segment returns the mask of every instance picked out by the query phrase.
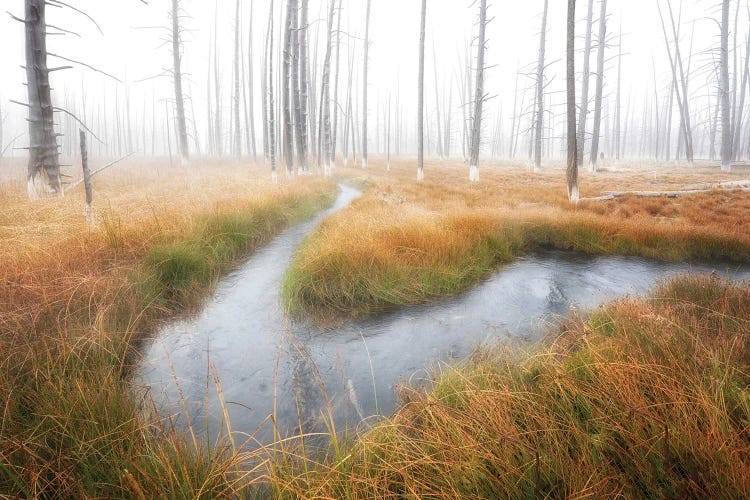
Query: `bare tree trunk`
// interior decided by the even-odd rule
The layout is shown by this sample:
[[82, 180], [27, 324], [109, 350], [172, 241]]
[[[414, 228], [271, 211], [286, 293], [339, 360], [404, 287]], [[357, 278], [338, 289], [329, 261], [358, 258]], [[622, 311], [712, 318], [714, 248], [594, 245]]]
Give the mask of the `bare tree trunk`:
[[324, 60], [322, 82], [320, 106], [320, 111], [319, 142], [322, 143], [322, 158], [324, 166], [324, 172], [326, 176], [332, 175], [332, 162], [333, 158], [332, 149], [331, 110], [330, 88], [333, 27], [335, 12], [336, 0], [330, 0], [326, 49]]
[[84, 131], [80, 129], [79, 133], [80, 139], [81, 161], [82, 163], [83, 177], [86, 199], [86, 220], [89, 225], [93, 225], [93, 211], [92, 207], [93, 195], [93, 191], [91, 181], [91, 176], [88, 163], [88, 152], [86, 144], [86, 137]]
[[583, 163], [585, 155], [585, 147], [589, 100], [590, 66], [590, 59], [592, 48], [593, 14], [594, 0], [589, 0], [587, 19], [587, 25], [585, 45], [583, 57], [583, 71], [581, 93], [580, 113], [578, 122], [577, 141], [578, 150], [577, 155], [578, 166], [580, 167]]
[[247, 126], [249, 130], [247, 132], [250, 138], [250, 143], [248, 146], [248, 153], [252, 153], [253, 161], [256, 161], [257, 155], [255, 120], [254, 67], [253, 25], [254, 21], [253, 9], [254, 5], [254, 1], [250, 0], [250, 14], [248, 40], [248, 71], [249, 113], [247, 117]]
[[537, 98], [535, 145], [534, 168], [534, 172], [538, 172], [541, 168], [543, 131], [544, 109], [544, 77], [545, 59], [548, 6], [548, 0], [544, 0], [544, 6], [540, 36], [539, 56], [537, 70], [536, 94]]
[[387, 171], [390, 171], [390, 164], [391, 142], [391, 98], [389, 94], [387, 105], [387, 120], [386, 143], [386, 149]]
[[487, 0], [481, 0], [479, 15], [479, 32], [477, 52], [476, 81], [476, 90], [474, 96], [474, 119], [472, 131], [472, 140], [470, 164], [470, 181], [475, 182], [479, 182], [479, 156], [481, 143], [482, 119], [483, 104], [485, 99], [484, 90], [485, 48], [486, 43], [487, 9]]
[[425, 56], [426, 18], [426, 0], [422, 0], [419, 47], [418, 90], [418, 123], [417, 127], [418, 155], [418, 167], [417, 178], [420, 183], [424, 180], [424, 104]]
[[293, 150], [294, 130], [294, 125], [292, 115], [292, 94], [293, 90], [292, 81], [294, 77], [292, 73], [293, 59], [292, 60], [293, 44], [293, 33], [296, 29], [295, 19], [297, 8], [297, 0], [287, 0], [286, 26], [284, 36], [284, 61], [282, 74], [283, 120], [284, 135], [283, 142], [284, 158], [286, 166], [286, 171], [288, 176], [292, 175], [294, 167], [294, 154]]
[[51, 88], [49, 78], [50, 71], [47, 64], [45, 0], [25, 0], [25, 43], [27, 87], [28, 100], [29, 156], [27, 179], [28, 196], [35, 200], [38, 196], [35, 185], [38, 175], [48, 191], [62, 195], [63, 191], [60, 172], [59, 151], [54, 128], [54, 111], [51, 98]]
[[341, 26], [342, 12], [342, 0], [339, 0], [338, 7], [338, 14], [336, 36], [336, 66], [334, 78], [333, 107], [333, 126], [331, 152], [332, 156], [332, 162], [335, 166], [337, 147], [338, 128], [339, 124], [339, 118], [341, 111], [341, 106], [339, 100], [339, 85], [340, 77], [339, 73], [340, 67]]
[[308, 93], [309, 87], [307, 66], [308, 62], [308, 0], [301, 0], [301, 17], [298, 29], [298, 50], [299, 84], [299, 100], [297, 117], [298, 121], [297, 126], [298, 135], [297, 146], [299, 159], [298, 160], [300, 172], [307, 172], [308, 140]]
[[172, 40], [171, 38], [173, 57], [173, 72], [174, 88], [176, 109], [177, 133], [179, 141], [179, 148], [182, 162], [185, 163], [189, 160], [189, 150], [185, 114], [184, 97], [182, 87], [181, 56], [181, 30], [179, 22], [180, 16], [180, 11], [179, 0], [172, 0]]
[[240, 79], [240, 0], [236, 0], [235, 19], [235, 29], [233, 71], [234, 86], [232, 99], [233, 103], [233, 131], [231, 148], [232, 152], [238, 159], [242, 154], [241, 125], [240, 98], [240, 89], [241, 91]]
[[276, 130], [275, 117], [273, 60], [274, 46], [273, 40], [274, 36], [273, 21], [274, 0], [271, 0], [267, 31], [267, 45], [266, 62], [268, 71], [264, 78], [266, 82], [267, 92], [266, 100], [268, 122], [264, 125], [268, 140], [268, 154], [271, 165], [272, 177], [272, 182], [277, 183], [276, 160]]
[[433, 59], [434, 81], [436, 112], [436, 122], [437, 152], [440, 158], [444, 157], [442, 141], [441, 116], [438, 83], [437, 60], [435, 48], [433, 39]]
[[721, 39], [720, 56], [720, 89], [722, 100], [721, 104], [722, 112], [722, 136], [721, 169], [724, 172], [730, 172], [732, 159], [732, 141], [729, 79], [729, 20], [730, 0], [723, 0], [722, 5]]
[[[683, 138], [686, 150], [686, 158], [689, 163], [693, 164], [693, 143], [687, 87], [687, 82], [681, 55], [679, 40], [679, 35], [671, 7], [671, 1], [667, 0], [667, 4], [669, 11], [673, 35], [675, 40], [675, 57], [673, 61], [666, 30], [664, 27], [664, 22], [662, 17], [662, 24], [675, 82], [679, 82], [682, 92], [681, 96], [678, 88], [677, 98], [681, 114]], [[661, 17], [661, 11], [659, 7], [659, 12]]]
[[368, 88], [369, 46], [370, 42], [369, 38], [370, 22], [371, 0], [367, 0], [364, 47], [363, 88], [363, 102], [362, 139], [362, 168], [367, 168], [368, 164]]
[[738, 160], [740, 159], [742, 136], [743, 115], [745, 111], [745, 105], [746, 93], [750, 68], [750, 33], [748, 33], [747, 37], [744, 67], [742, 81], [742, 86], [740, 92], [739, 106], [735, 110], [734, 130], [733, 151], [733, 159]]
[[567, 62], [566, 66], [567, 94], [567, 171], [566, 175], [569, 200], [574, 203], [577, 203], [579, 199], [578, 176], [578, 167], [577, 154], [578, 154], [576, 126], [575, 49], [575, 8], [576, 0], [568, 0], [567, 29]]
[[604, 77], [605, 50], [606, 44], [606, 30], [607, 0], [601, 0], [601, 6], [599, 24], [598, 51], [596, 96], [595, 107], [594, 125], [590, 158], [590, 168], [594, 173], [597, 169], [598, 162], [602, 112], [602, 104]]
[[614, 146], [616, 151], [616, 159], [621, 160], [621, 95], [622, 73], [622, 23], [620, 23], [618, 51], [618, 76], [616, 96], [615, 134], [615, 142]]

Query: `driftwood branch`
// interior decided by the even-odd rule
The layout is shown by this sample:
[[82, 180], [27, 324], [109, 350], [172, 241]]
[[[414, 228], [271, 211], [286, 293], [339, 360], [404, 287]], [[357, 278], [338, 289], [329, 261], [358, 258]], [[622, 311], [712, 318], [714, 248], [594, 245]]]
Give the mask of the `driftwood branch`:
[[736, 181], [717, 183], [712, 183], [696, 184], [687, 186], [681, 190], [653, 191], [605, 191], [603, 196], [589, 198], [582, 198], [581, 201], [609, 201], [627, 196], [640, 197], [659, 197], [674, 198], [691, 195], [715, 192], [750, 192], [750, 180], [745, 180], [741, 181]]
[[[99, 173], [117, 164], [134, 155], [136, 153], [129, 153], [129, 154], [106, 165], [90, 173], [89, 178], [92, 178]], [[75, 188], [84, 183], [85, 179], [80, 179], [70, 185], [67, 189], [67, 192]]]

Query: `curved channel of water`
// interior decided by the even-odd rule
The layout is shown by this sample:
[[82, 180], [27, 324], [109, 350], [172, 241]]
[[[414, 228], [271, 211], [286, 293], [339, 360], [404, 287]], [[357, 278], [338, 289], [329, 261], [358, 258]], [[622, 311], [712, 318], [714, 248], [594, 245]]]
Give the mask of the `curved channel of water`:
[[370, 416], [390, 414], [397, 406], [396, 385], [425, 373], [425, 367], [467, 356], [480, 343], [497, 339], [528, 344], [542, 338], [551, 324], [574, 309], [590, 309], [622, 296], [647, 293], [657, 281], [678, 273], [717, 271], [734, 279], [750, 279], [749, 266], [675, 264], [620, 257], [589, 257], [555, 251], [525, 258], [507, 266], [468, 293], [434, 305], [409, 308], [326, 331], [303, 323], [290, 323], [280, 305], [280, 285], [296, 247], [326, 217], [344, 208], [361, 193], [344, 185], [334, 206], [311, 220], [283, 233], [224, 280], [198, 316], [166, 325], [146, 348], [136, 380], [150, 389], [161, 415], [170, 414], [182, 429], [189, 421], [196, 433], [214, 438], [226, 429], [225, 411], [233, 431], [252, 435], [259, 443], [271, 443], [275, 430], [269, 418], [273, 413], [281, 435], [324, 431], [323, 417], [330, 407], [338, 430], [352, 427]]

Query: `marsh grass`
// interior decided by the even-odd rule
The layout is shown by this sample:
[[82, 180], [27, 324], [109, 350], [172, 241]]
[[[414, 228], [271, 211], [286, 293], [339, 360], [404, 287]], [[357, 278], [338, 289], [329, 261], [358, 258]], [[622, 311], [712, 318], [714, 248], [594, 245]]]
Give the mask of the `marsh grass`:
[[[461, 176], [466, 172], [445, 166], [433, 165], [435, 179], [420, 185], [408, 178], [410, 171], [397, 164], [389, 175], [370, 169], [366, 174], [355, 170], [346, 172], [370, 186], [363, 197], [327, 222], [308, 239], [298, 253], [284, 281], [284, 297], [289, 310], [326, 323], [348, 317], [363, 317], [397, 307], [420, 304], [460, 293], [486, 277], [499, 266], [527, 253], [549, 249], [567, 250], [593, 255], [624, 255], [669, 261], [750, 262], [750, 220], [745, 216], [750, 208], [750, 194], [720, 192], [675, 199], [626, 198], [605, 203], [585, 202], [574, 208], [566, 201], [562, 175], [557, 172], [535, 175], [513, 169], [489, 171], [478, 185], [471, 185]], [[627, 173], [603, 173], [583, 179], [589, 197], [608, 189], [675, 189], [687, 183], [705, 182], [716, 177], [714, 172], [697, 170], [648, 175], [639, 170]]]
[[309, 216], [332, 201], [336, 186], [327, 181], [314, 179], [277, 186], [258, 180], [263, 174], [251, 166], [217, 166], [180, 171], [174, 183], [157, 182], [154, 178], [178, 173], [135, 166], [125, 174], [114, 173], [100, 180], [96, 192], [99, 200], [97, 225], [90, 229], [83, 224], [82, 204], [72, 196], [30, 204], [15, 194], [3, 200], [0, 278], [0, 428], [0, 493], [14, 497], [83, 498], [92, 497], [173, 498], [210, 498], [229, 496], [251, 482], [244, 470], [250, 458], [225, 438], [208, 448], [174, 431], [169, 422], [141, 408], [128, 376], [139, 343], [162, 319], [191, 310], [210, 292], [217, 280], [242, 257], [292, 223]]
[[439, 374], [432, 391], [408, 390], [402, 394], [403, 408], [393, 417], [361, 436], [348, 452], [306, 464], [294, 463], [275, 469], [273, 479], [285, 498], [608, 498], [743, 498], [750, 487], [750, 435], [747, 431], [750, 418], [750, 288], [705, 277], [679, 277], [660, 286], [649, 299], [617, 301], [586, 318], [574, 318], [541, 350], [521, 355], [501, 347], [480, 349], [472, 358]]

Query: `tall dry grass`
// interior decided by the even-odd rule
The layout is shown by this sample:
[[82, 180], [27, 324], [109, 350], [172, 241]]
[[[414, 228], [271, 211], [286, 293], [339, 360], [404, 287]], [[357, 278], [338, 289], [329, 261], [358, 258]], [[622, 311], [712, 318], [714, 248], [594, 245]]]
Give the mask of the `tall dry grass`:
[[183, 168], [131, 161], [95, 180], [96, 226], [86, 227], [81, 193], [71, 192], [64, 198], [28, 202], [20, 182], [5, 182], [0, 189], [0, 397], [0, 493], [14, 497], [83, 498], [91, 497], [174, 498], [229, 496], [246, 482], [246, 456], [226, 442], [209, 449], [173, 432], [168, 422], [145, 420], [127, 377], [138, 343], [161, 320], [197, 305], [217, 280], [236, 260], [289, 225], [331, 202], [335, 187], [329, 180], [306, 179], [273, 186], [265, 171], [249, 165], [195, 165]]
[[396, 415], [360, 437], [351, 448], [322, 460], [287, 462], [273, 469], [273, 479], [283, 498], [745, 498], [750, 487], [750, 284], [737, 286], [708, 277], [682, 277], [662, 285], [649, 299], [619, 301], [586, 318], [571, 319], [548, 347], [526, 355], [512, 354], [501, 347], [480, 350], [473, 358], [440, 374], [432, 391], [405, 390], [402, 395], [404, 406]]
[[[304, 313], [323, 321], [349, 316], [365, 316], [390, 308], [421, 303], [462, 292], [502, 264], [526, 252], [552, 248], [598, 254], [640, 256], [661, 260], [750, 261], [750, 194], [742, 192], [717, 192], [677, 198], [645, 198], [629, 197], [607, 202], [584, 202], [574, 207], [567, 201], [563, 172], [555, 170], [535, 175], [514, 166], [497, 166], [484, 172], [480, 184], [469, 184], [465, 170], [450, 164], [428, 164], [427, 182], [418, 185], [408, 162], [394, 164], [389, 174], [375, 161], [368, 171], [350, 169], [345, 173], [368, 187], [364, 196], [321, 227], [298, 254], [285, 280], [285, 298], [292, 312]], [[738, 178], [707, 169], [661, 170], [640, 169], [582, 175], [582, 196], [597, 196], [607, 190], [673, 190], [689, 184]]]

